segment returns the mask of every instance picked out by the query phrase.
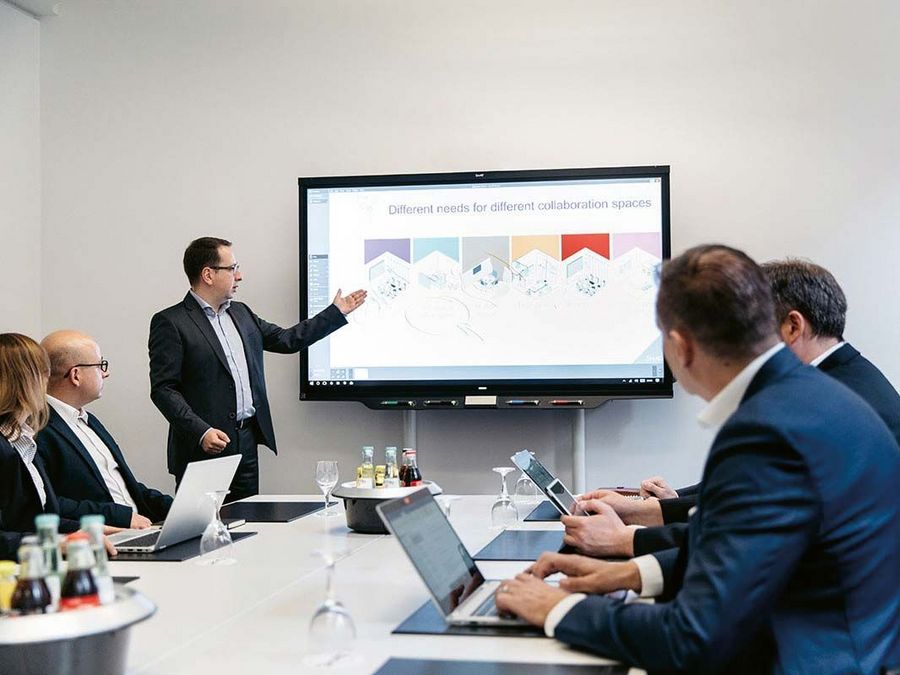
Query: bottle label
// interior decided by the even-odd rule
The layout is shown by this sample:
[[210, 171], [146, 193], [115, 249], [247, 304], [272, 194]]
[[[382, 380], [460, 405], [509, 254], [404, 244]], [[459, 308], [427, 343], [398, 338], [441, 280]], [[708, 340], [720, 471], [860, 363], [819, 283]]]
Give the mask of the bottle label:
[[411, 487], [415, 487], [423, 485], [423, 481], [421, 480], [413, 480], [415, 481], [410, 481], [409, 486]]
[[99, 596], [96, 594], [90, 594], [90, 595], [71, 597], [61, 598], [59, 605], [61, 611], [66, 611], [99, 606], [100, 604]]

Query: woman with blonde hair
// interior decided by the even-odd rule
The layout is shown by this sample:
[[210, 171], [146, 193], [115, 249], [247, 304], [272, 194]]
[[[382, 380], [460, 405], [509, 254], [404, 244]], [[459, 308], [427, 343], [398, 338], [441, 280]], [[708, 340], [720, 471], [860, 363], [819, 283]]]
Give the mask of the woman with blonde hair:
[[34, 531], [34, 518], [41, 513], [60, 513], [60, 532], [75, 532], [80, 525], [75, 518], [88, 513], [98, 512], [92, 502], [71, 502], [61, 513], [60, 504], [36, 453], [35, 435], [47, 422], [49, 414], [46, 398], [46, 387], [50, 371], [49, 359], [40, 345], [29, 337], [15, 333], [0, 333], [0, 559], [14, 558], [23, 534]]

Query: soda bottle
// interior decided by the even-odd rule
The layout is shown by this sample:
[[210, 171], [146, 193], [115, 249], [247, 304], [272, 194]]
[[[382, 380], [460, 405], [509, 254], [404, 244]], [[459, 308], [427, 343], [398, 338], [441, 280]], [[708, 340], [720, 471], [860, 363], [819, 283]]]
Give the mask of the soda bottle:
[[81, 608], [99, 606], [100, 602], [98, 591], [93, 575], [94, 557], [91, 551], [88, 535], [83, 532], [78, 532], [68, 537], [68, 570], [61, 589], [60, 611], [76, 610]]
[[103, 531], [105, 523], [105, 518], [102, 514], [82, 516], [80, 522], [81, 530], [88, 534], [90, 545], [95, 561], [92, 571], [101, 604], [108, 604], [115, 601], [115, 593], [112, 578], [109, 571], [108, 560], [103, 537]]
[[357, 487], [372, 489], [375, 487], [375, 473], [373, 461], [374, 457], [374, 446], [364, 446], [362, 450], [362, 455], [361, 476], [357, 481]]
[[22, 539], [22, 544], [18, 550], [20, 565], [20, 575], [10, 602], [11, 613], [18, 615], [43, 614], [49, 612], [51, 605], [51, 596], [44, 577], [44, 555], [36, 537], [29, 536]]
[[408, 456], [409, 448], [404, 448], [402, 452], [402, 463], [399, 469], [398, 475], [401, 487], [407, 487], [407, 476], [409, 468], [409, 460]]
[[397, 465], [397, 448], [393, 446], [388, 446], [385, 450], [385, 469], [384, 488], [397, 488], [401, 485], [399, 477], [399, 473]]
[[417, 455], [416, 450], [410, 448], [407, 454], [409, 461], [406, 477], [406, 487], [413, 487], [420, 486], [423, 484], [421, 472], [417, 466]]
[[39, 545], [41, 546], [44, 558], [45, 580], [51, 595], [52, 612], [58, 610], [61, 589], [62, 559], [58, 529], [60, 520], [58, 514], [46, 513], [35, 516], [35, 524]]

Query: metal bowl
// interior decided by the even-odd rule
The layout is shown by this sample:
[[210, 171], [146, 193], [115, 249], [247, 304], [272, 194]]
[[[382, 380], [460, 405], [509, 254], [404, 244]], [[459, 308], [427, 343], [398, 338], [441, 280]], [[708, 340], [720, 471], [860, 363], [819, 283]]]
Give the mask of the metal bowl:
[[396, 488], [357, 488], [354, 481], [343, 483], [331, 493], [334, 497], [341, 497], [344, 501], [347, 525], [351, 529], [357, 532], [367, 534], [384, 534], [388, 533], [376, 510], [376, 506], [383, 502], [408, 495], [419, 490], [427, 488], [434, 496], [442, 493], [441, 487], [431, 481], [423, 481], [423, 486]]
[[4, 675], [121, 675], [125, 673], [131, 626], [152, 616], [156, 610], [155, 605], [142, 594], [116, 584], [116, 602], [101, 607], [42, 615], [32, 615], [0, 619], [0, 672]]

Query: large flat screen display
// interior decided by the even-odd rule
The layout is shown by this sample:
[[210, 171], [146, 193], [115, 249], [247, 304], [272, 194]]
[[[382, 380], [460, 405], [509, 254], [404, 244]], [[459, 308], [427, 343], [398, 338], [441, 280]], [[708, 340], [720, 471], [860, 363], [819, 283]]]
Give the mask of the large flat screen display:
[[368, 289], [367, 303], [349, 316], [349, 324], [301, 353], [301, 398], [308, 400], [359, 400], [373, 407], [523, 407], [592, 406], [607, 398], [671, 397], [673, 380], [664, 363], [661, 338], [654, 316], [657, 267], [670, 254], [669, 169], [665, 166], [644, 167], [299, 178], [300, 266], [301, 316], [312, 316], [329, 305], [336, 290]]

